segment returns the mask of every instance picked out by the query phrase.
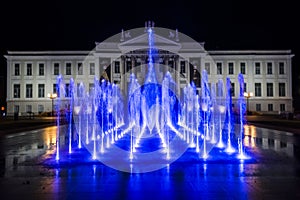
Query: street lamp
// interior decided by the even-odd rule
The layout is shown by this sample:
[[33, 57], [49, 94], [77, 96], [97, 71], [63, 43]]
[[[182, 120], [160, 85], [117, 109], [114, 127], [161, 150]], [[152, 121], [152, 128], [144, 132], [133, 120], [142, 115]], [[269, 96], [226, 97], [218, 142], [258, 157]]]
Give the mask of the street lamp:
[[52, 101], [52, 116], [54, 116], [54, 99], [58, 98], [57, 97], [57, 94], [55, 93], [48, 93], [47, 97], [48, 95], [48, 99], [49, 97]]
[[247, 114], [251, 113], [250, 112], [249, 107], [249, 98], [253, 96], [253, 93], [251, 92], [244, 92], [244, 97], [247, 98]]

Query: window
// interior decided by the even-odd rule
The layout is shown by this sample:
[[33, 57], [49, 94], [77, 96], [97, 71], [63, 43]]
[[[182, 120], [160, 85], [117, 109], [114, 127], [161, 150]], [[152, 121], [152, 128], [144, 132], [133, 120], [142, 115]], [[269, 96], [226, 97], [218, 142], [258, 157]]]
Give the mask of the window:
[[280, 104], [280, 110], [281, 112], [285, 111], [285, 104]]
[[132, 64], [130, 58], [127, 58], [126, 61], [127, 71], [130, 71], [132, 68]]
[[14, 108], [14, 112], [17, 113], [19, 112], [19, 105], [15, 105]]
[[83, 84], [79, 83], [77, 83], [77, 97], [83, 97], [84, 89], [84, 88]]
[[20, 84], [14, 84], [14, 88], [13, 86], [14, 90], [14, 98], [20, 98]]
[[[120, 73], [120, 62], [119, 61], [115, 61], [115, 73]], [[138, 64], [137, 66], [139, 66]]]
[[71, 71], [71, 63], [66, 63], [66, 75], [71, 75], [72, 74]]
[[33, 95], [32, 94], [33, 91], [32, 84], [26, 84], [26, 98], [32, 98]]
[[217, 62], [217, 74], [221, 75], [222, 73], [222, 63], [221, 62]]
[[219, 80], [216, 85], [217, 95], [218, 97], [222, 97], [223, 95], [223, 82]]
[[17, 62], [14, 66], [14, 74], [15, 76], [19, 76], [20, 74], [20, 64], [18, 63]]
[[83, 75], [83, 64], [80, 62], [81, 63], [77, 63], [78, 73], [78, 75]]
[[281, 97], [286, 96], [285, 87], [285, 83], [279, 83], [279, 96]]
[[32, 112], [32, 105], [26, 105], [26, 112]]
[[273, 104], [268, 104], [268, 111], [273, 111]]
[[269, 97], [273, 97], [273, 83], [267, 83], [267, 96]]
[[45, 85], [43, 84], [38, 84], [38, 98], [42, 98], [45, 97]]
[[192, 78], [193, 81], [196, 87], [200, 87], [201, 85], [201, 83], [200, 74], [196, 68], [195, 67], [193, 71], [194, 71]]
[[228, 63], [228, 74], [234, 74], [234, 64], [235, 63], [232, 62]]
[[269, 62], [267, 64], [267, 74], [273, 74], [273, 69], [272, 64], [273, 63]]
[[180, 64], [180, 73], [186, 73], [185, 65], [185, 61], [181, 61]]
[[261, 111], [261, 104], [256, 104], [256, 111]]
[[70, 84], [66, 83], [68, 84], [65, 84], [65, 97], [71, 97], [70, 94], [71, 96], [70, 89]]
[[44, 76], [44, 64], [43, 63], [39, 63], [39, 76]]
[[27, 73], [25, 74], [28, 76], [32, 76], [32, 64], [31, 63], [27, 63], [26, 70]]
[[52, 89], [53, 93], [57, 93], [57, 84], [53, 84], [53, 91]]
[[235, 96], [235, 84], [233, 83], [231, 83], [231, 96]]
[[241, 62], [240, 65], [240, 73], [243, 74], [247, 74], [245, 73], [246, 71], [246, 63], [245, 62]]
[[210, 63], [205, 63], [205, 69], [208, 75], [209, 73], [210, 75]]
[[56, 93], [58, 98], [59, 96], [60, 98], [60, 94], [57, 90], [57, 84], [53, 84], [53, 90], [52, 88], [53, 93]]
[[90, 63], [90, 75], [95, 75], [95, 63]]
[[174, 60], [170, 58], [168, 62], [168, 66], [171, 68], [174, 68]]
[[42, 105], [38, 105], [38, 113], [40, 114], [44, 112], [44, 106]]
[[95, 84], [91, 83], [89, 85], [89, 91], [92, 91], [94, 89], [94, 85]]
[[255, 96], [261, 96], [261, 83], [255, 83]]
[[255, 64], [255, 74], [261, 74], [260, 64], [261, 63], [257, 62]]
[[59, 63], [54, 63], [54, 75], [59, 75]]
[[284, 63], [283, 62], [279, 62], [279, 74], [285, 74], [284, 65]]

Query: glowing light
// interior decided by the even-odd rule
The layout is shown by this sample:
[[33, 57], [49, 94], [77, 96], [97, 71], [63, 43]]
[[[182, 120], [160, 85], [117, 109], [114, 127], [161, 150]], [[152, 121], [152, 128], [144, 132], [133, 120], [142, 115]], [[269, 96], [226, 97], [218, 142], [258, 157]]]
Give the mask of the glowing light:
[[[80, 129], [76, 129], [78, 136], [81, 136], [86, 142], [81, 143], [91, 152], [93, 160], [104, 158], [104, 153], [108, 155], [116, 149], [113, 147], [125, 146], [126, 152], [126, 161], [137, 160], [141, 158], [139, 153], [147, 151], [151, 152], [158, 149], [160, 159], [164, 161], [172, 159], [177, 146], [172, 145], [173, 140], [193, 152], [196, 152], [199, 159], [205, 160], [209, 157], [213, 158], [215, 156], [210, 152], [221, 152], [222, 156], [226, 153], [231, 154], [238, 152], [232, 156], [242, 160], [249, 158], [243, 153], [243, 141], [247, 147], [252, 143], [253, 138], [247, 137], [243, 137], [242, 131], [237, 139], [244, 140], [239, 142], [239, 147], [236, 146], [235, 127], [231, 118], [233, 117], [231, 98], [231, 89], [229, 77], [227, 80], [227, 86], [223, 88], [223, 82], [220, 81], [217, 88], [212, 89], [209, 85], [207, 72], [204, 70], [202, 74], [201, 85], [201, 95], [196, 93], [198, 88], [193, 83], [189, 83], [183, 90], [181, 98], [177, 98], [175, 92], [170, 89], [174, 81], [171, 74], [167, 72], [164, 77], [156, 78], [155, 66], [157, 62], [154, 62], [156, 50], [153, 46], [155, 38], [152, 36], [153, 30], [149, 26], [148, 31], [149, 46], [147, 72], [144, 83], [140, 85], [140, 81], [133, 72], [130, 76], [128, 91], [128, 99], [123, 100], [122, 91], [120, 91], [117, 85], [104, 81], [94, 80], [94, 88], [89, 92], [81, 92], [82, 98], [74, 99], [74, 104], [70, 104], [70, 109], [76, 115], [74, 120], [71, 116], [68, 120], [79, 121]], [[253, 127], [244, 126], [246, 135], [257, 135]], [[69, 136], [69, 153], [71, 153], [72, 143], [71, 139], [80, 138], [75, 136], [73, 132], [68, 132]], [[59, 161], [59, 132], [58, 130], [57, 143], [57, 150], [56, 157]], [[212, 151], [216, 147], [226, 149]], [[69, 123], [70, 130], [74, 130], [71, 123]], [[131, 171], [135, 163], [133, 161], [130, 167]], [[129, 63], [133, 60], [129, 57], [127, 57]], [[77, 91], [75, 86], [71, 92]], [[65, 102], [59, 102], [61, 107]], [[154, 142], [149, 144], [151, 138]], [[158, 84], [158, 80], [164, 82]], [[72, 101], [73, 97], [67, 100]], [[225, 155], [231, 158], [232, 155]], [[81, 148], [81, 144], [77, 147]]]
[[236, 151], [232, 146], [228, 146], [225, 150], [225, 152], [230, 154], [235, 152]]

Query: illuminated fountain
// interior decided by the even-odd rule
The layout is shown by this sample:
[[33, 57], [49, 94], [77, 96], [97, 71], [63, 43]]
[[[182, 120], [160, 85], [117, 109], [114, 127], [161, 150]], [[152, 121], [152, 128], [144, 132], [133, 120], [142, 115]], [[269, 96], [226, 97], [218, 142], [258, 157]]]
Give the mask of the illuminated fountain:
[[[132, 163], [138, 165], [149, 161], [168, 164], [176, 160], [183, 155], [186, 151], [193, 152], [199, 160], [206, 160], [214, 156], [217, 151], [221, 154], [230, 156], [234, 155], [238, 159], [246, 159], [243, 144], [243, 134], [245, 103], [243, 94], [244, 88], [243, 76], [239, 75], [240, 90], [239, 101], [239, 119], [240, 131], [238, 135], [234, 134], [235, 124], [233, 119], [230, 78], [227, 78], [225, 88], [222, 79], [215, 84], [209, 85], [207, 72], [203, 70], [201, 74], [201, 91], [199, 92], [193, 82], [188, 83], [179, 97], [176, 93], [176, 84], [169, 72], [165, 73], [161, 83], [158, 82], [155, 69], [153, 32], [150, 26], [148, 33], [149, 48], [148, 52], [149, 58], [147, 65], [147, 73], [144, 83], [140, 83], [133, 72], [131, 75], [127, 94], [125, 98], [118, 86], [105, 80], [100, 81], [95, 78], [93, 89], [87, 92], [84, 83], [75, 85], [73, 80], [70, 81], [68, 99], [69, 111], [67, 116], [68, 120], [68, 153], [73, 154], [72, 148], [80, 149], [84, 147], [89, 151], [93, 160], [97, 160], [114, 165], [128, 164], [132, 171]], [[59, 76], [57, 82], [57, 90], [61, 97], [66, 96], [66, 92], [62, 91], [65, 86], [63, 78]], [[57, 123], [60, 127], [59, 112], [66, 102], [58, 99], [57, 104], [58, 118]], [[59, 137], [61, 133], [58, 131], [56, 160], [60, 159]], [[220, 149], [211, 154], [213, 149]]]

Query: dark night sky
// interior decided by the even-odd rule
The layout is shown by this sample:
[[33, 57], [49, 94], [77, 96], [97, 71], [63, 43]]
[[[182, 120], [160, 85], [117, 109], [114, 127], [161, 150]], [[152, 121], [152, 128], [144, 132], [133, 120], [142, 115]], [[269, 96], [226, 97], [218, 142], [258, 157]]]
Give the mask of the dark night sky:
[[[296, 5], [296, 1], [286, 0], [278, 2], [274, 1], [252, 0], [222, 0], [192, 1], [188, 0], [180, 1], [175, 0], [145, 1], [138, 0], [134, 1], [127, 0], [119, 1], [94, 1], [86, 0], [82, 1], [46, 0], [10, 0], [0, 4], [1, 29], [0, 42], [0, 54], [4, 54], [9, 50], [88, 50], [93, 49], [96, 41], [101, 42], [111, 36], [120, 32], [122, 28], [126, 30], [145, 26], [144, 22], [150, 20], [154, 21], [156, 26], [165, 28], [176, 29], [197, 41], [204, 42], [207, 50], [220, 49], [234, 50], [245, 49], [290, 49], [296, 55], [293, 59], [293, 76], [295, 97], [299, 96], [296, 86], [300, 84], [300, 71], [297, 66], [299, 62], [297, 57], [300, 55], [298, 41], [299, 32], [296, 28], [299, 24], [299, 12]], [[0, 76], [5, 72], [5, 59], [1, 56]]]

